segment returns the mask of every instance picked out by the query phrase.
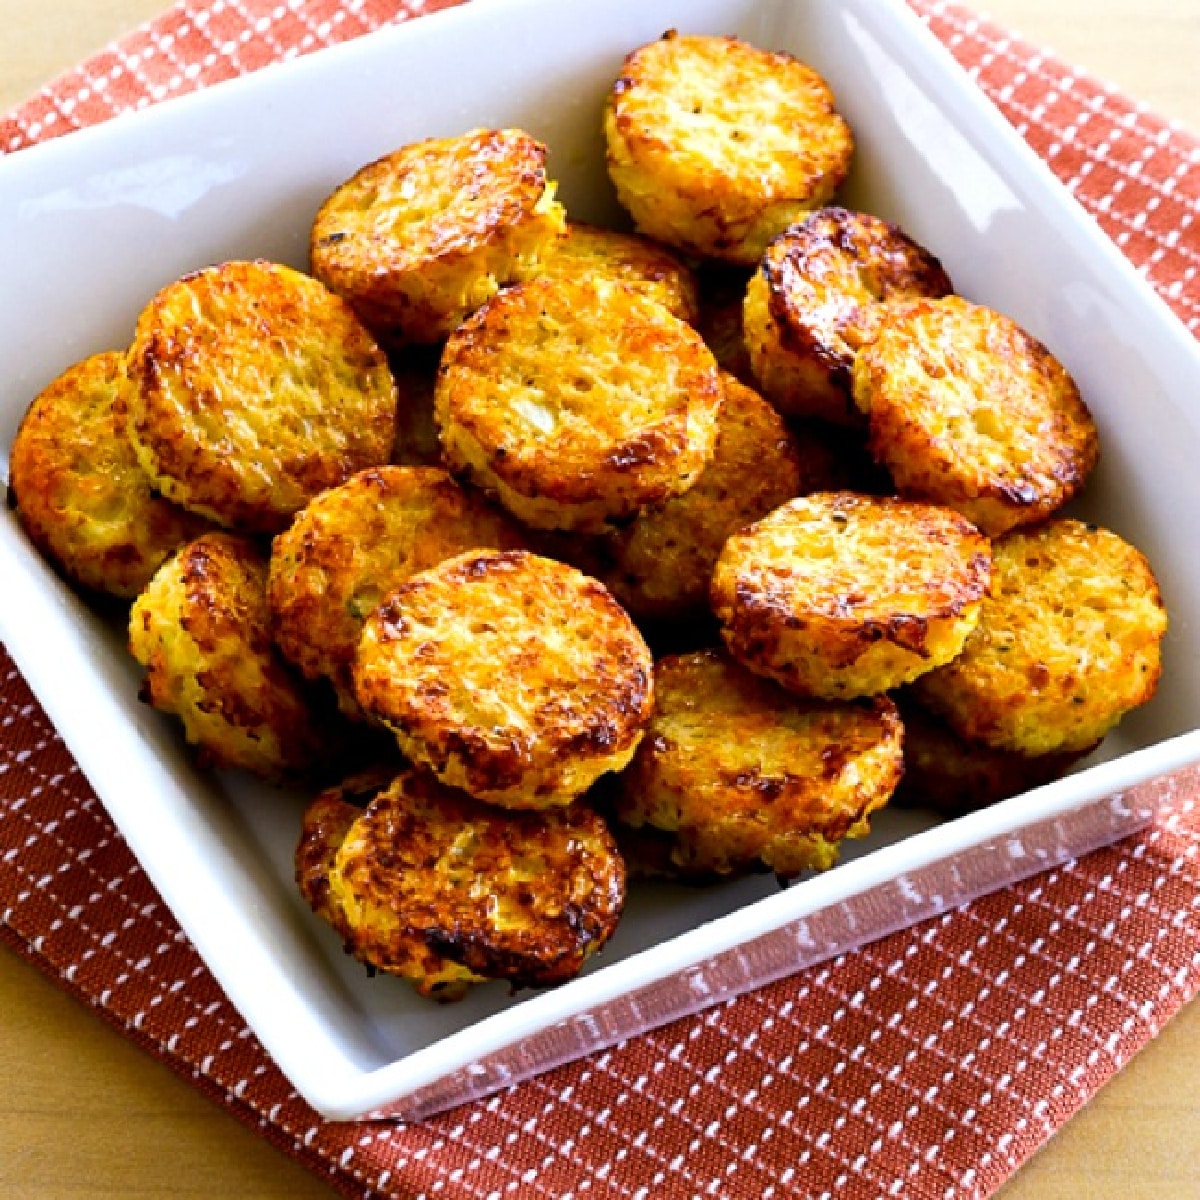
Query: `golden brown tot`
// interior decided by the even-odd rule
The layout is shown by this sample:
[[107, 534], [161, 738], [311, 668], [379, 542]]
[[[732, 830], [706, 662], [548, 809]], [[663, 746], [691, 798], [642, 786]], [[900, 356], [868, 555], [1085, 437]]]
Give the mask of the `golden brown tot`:
[[682, 495], [641, 512], [632, 522], [592, 545], [594, 572], [637, 619], [663, 620], [692, 617], [707, 608], [709, 583], [716, 560], [728, 536], [802, 492], [828, 486], [834, 466], [817, 445], [806, 440], [804, 455], [778, 413], [754, 391], [723, 372], [724, 400], [720, 409], [715, 454], [693, 487]]
[[561, 563], [524, 551], [472, 551], [445, 561], [402, 582], [367, 618], [354, 669], [357, 700], [365, 712], [394, 730], [402, 752], [450, 785], [498, 805], [520, 809], [559, 808], [587, 790], [600, 775], [624, 768], [635, 750], [653, 706], [652, 658], [633, 621], [600, 583]]
[[678, 318], [691, 324], [696, 324], [699, 310], [698, 284], [692, 270], [680, 257], [664, 246], [644, 237], [568, 220], [564, 233], [545, 247], [536, 270], [536, 278], [577, 278], [583, 275], [595, 275], [634, 287], [659, 302]]
[[504, 286], [529, 278], [541, 253], [563, 230], [564, 212], [554, 197], [555, 185], [546, 177], [546, 147], [519, 129], [475, 129], [457, 137], [428, 139], [405, 146], [365, 167], [336, 189], [319, 210], [312, 229], [310, 250], [313, 273], [349, 302], [370, 330], [389, 346], [441, 341], [466, 317]]
[[843, 839], [863, 837], [869, 830], [869, 816], [889, 800], [902, 769], [902, 726], [894, 704], [886, 698], [854, 701], [803, 700], [740, 666], [718, 650], [662, 658], [655, 667], [656, 711], [630, 769], [622, 775], [617, 810], [619, 820], [635, 829], [667, 835], [669, 865], [680, 876], [726, 875], [765, 866], [784, 878], [834, 865]]
[[107, 352], [91, 356], [67, 370], [38, 395], [23, 419], [12, 447], [9, 469], [10, 496], [22, 526], [36, 547], [74, 583], [88, 589], [132, 600], [146, 585], [163, 562], [183, 543], [200, 534], [209, 523], [157, 495], [139, 464], [127, 435], [124, 352]]
[[1025, 755], [1084, 752], [1101, 740], [1125, 713], [1151, 699], [1161, 674], [1161, 643], [1168, 625], [1156, 578], [1142, 553], [1111, 531], [1071, 519], [1055, 519], [1031, 530], [1016, 530], [995, 542], [993, 589], [959, 658], [918, 681], [914, 689], [920, 701], [942, 716], [961, 737]]
[[642, 292], [607, 279], [586, 277], [538, 281], [506, 289], [459, 327], [446, 344], [436, 389], [435, 412], [448, 468], [488, 491], [517, 517], [535, 528], [600, 532], [692, 486], [713, 454], [722, 389], [716, 362], [696, 331]]
[[129, 647], [136, 660], [146, 669], [143, 696], [155, 708], [180, 718], [188, 742], [197, 746], [207, 766], [242, 768], [269, 780], [278, 780], [323, 764], [335, 748], [336, 730], [328, 725], [299, 680], [293, 676], [271, 640], [266, 594], [267, 563], [253, 543], [241, 536], [215, 531], [188, 543], [163, 565], [132, 607], [129, 620]]
[[901, 495], [954, 507], [990, 536], [1046, 519], [1081, 489], [1097, 460], [1099, 434], [1070, 374], [1047, 348], [1005, 315], [955, 296], [896, 303], [885, 308], [877, 337], [859, 352], [853, 367], [853, 397], [869, 421], [868, 445], [874, 457], [888, 469]]
[[285, 656], [309, 678], [331, 679], [343, 712], [359, 717], [351, 672], [365, 620], [378, 603], [404, 579], [466, 550], [482, 548], [512, 549], [524, 545], [523, 534], [508, 517], [477, 493], [465, 491], [441, 468], [387, 466], [369, 469], [316, 498], [299, 514], [291, 526], [272, 541], [268, 592], [274, 636]]
[[393, 443], [397, 395], [385, 356], [346, 304], [314, 279], [274, 262], [228, 262], [187, 275], [163, 288], [139, 315], [129, 356], [129, 434], [141, 466], [166, 497], [219, 523], [248, 532], [277, 532], [317, 493], [341, 483], [357, 470], [387, 462]]
[[875, 336], [887, 303], [918, 296], [941, 296], [951, 292], [951, 283], [938, 260], [895, 225], [872, 215], [830, 206], [817, 211], [773, 239], [746, 290], [744, 311], [744, 335], [752, 370], [764, 395], [789, 416], [814, 417], [844, 425], [860, 425], [863, 419], [852, 398], [851, 372], [858, 350]]
[[904, 726], [904, 774], [892, 800], [895, 805], [928, 808], [944, 816], [953, 817], [981, 809], [1062, 777], [1091, 747], [1075, 751], [1027, 755], [964, 740], [948, 724], [903, 692], [897, 699]]
[[903, 684], [955, 657], [977, 621], [989, 580], [991, 556], [988, 540], [953, 509], [849, 492], [827, 492], [796, 498], [728, 540], [714, 570], [711, 597], [728, 648], [741, 663], [802, 695], [845, 699], [876, 694]]
[[[296, 873], [301, 892], [340, 935], [348, 952], [370, 967], [409, 979], [420, 994], [443, 1000], [459, 999], [472, 984], [499, 978], [518, 988], [566, 983], [607, 942], [617, 924], [625, 899], [625, 867], [603, 819], [583, 805], [538, 814], [502, 812], [441, 785], [425, 774], [408, 771], [381, 786], [373, 779], [353, 780], [318, 797], [306, 811], [296, 855]], [[364, 809], [349, 802], [370, 796]]]
[[628, 55], [607, 100], [605, 123], [608, 168], [619, 198], [641, 232], [687, 253], [750, 266], [758, 261], [770, 240], [809, 211], [828, 203], [847, 174], [854, 147], [850, 129], [835, 109], [832, 91], [816, 71], [787, 54], [764, 51], [734, 37], [684, 36], [672, 31]]

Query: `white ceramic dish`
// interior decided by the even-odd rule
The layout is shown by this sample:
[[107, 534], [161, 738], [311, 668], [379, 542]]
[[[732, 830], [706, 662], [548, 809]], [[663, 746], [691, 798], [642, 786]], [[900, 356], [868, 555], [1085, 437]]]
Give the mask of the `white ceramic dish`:
[[1076, 374], [1102, 428], [1104, 460], [1082, 510], [1134, 540], [1156, 564], [1173, 620], [1161, 693], [1106, 742], [1101, 761], [1052, 786], [938, 827], [920, 815], [884, 814], [852, 862], [781, 892], [759, 879], [707, 891], [639, 888], [615, 941], [579, 980], [552, 992], [513, 998], [497, 986], [447, 1008], [420, 1001], [398, 980], [368, 978], [298, 900], [290, 876], [300, 797], [194, 771], [172, 725], [136, 702], [137, 676], [118, 635], [85, 611], [30, 550], [8, 512], [0, 523], [0, 633], [153, 881], [245, 1019], [299, 1091], [327, 1117], [422, 1116], [744, 990], [1138, 828], [1179, 788], [1200, 780], [1200, 559], [1190, 551], [1189, 514], [1200, 512], [1200, 356], [1196, 344], [898, 0], [479, 0], [471, 4], [0, 160], [0, 456], [8, 447], [27, 402], [57, 373], [89, 352], [125, 345], [142, 302], [171, 277], [225, 257], [265, 256], [304, 265], [307, 228], [320, 198], [361, 164], [406, 141], [481, 125], [522, 125], [547, 142], [571, 214], [600, 221], [615, 214], [602, 163], [599, 106], [625, 52], [669, 29], [738, 34], [761, 45], [789, 49], [827, 74], [858, 137], [857, 165], [844, 199], [898, 221], [943, 258], [962, 293], [1009, 312], [1048, 343]]

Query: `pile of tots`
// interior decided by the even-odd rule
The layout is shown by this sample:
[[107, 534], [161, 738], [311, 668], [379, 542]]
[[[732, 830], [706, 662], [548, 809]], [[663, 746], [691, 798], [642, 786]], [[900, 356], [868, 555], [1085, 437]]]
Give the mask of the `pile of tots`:
[[958, 296], [939, 259], [891, 222], [832, 203], [851, 165], [854, 141], [825, 81], [803, 62], [738, 40], [672, 33], [627, 55], [603, 108], [609, 177], [636, 233], [570, 221], [546, 173], [547, 148], [519, 129], [482, 129], [402, 146], [338, 186], [315, 214], [308, 275], [269, 261], [224, 261], [167, 284], [141, 311], [129, 347], [76, 364], [33, 401], [11, 450], [10, 499], [29, 538], [75, 587], [128, 602], [128, 647], [145, 670], [142, 698], [177, 719], [204, 764], [308, 785], [312, 801], [297, 822], [296, 878], [303, 896], [360, 961], [446, 1000], [487, 978], [538, 987], [569, 980], [615, 930], [631, 875], [703, 881], [765, 868], [784, 879], [828, 866], [894, 794], [955, 814], [1057, 777], [1156, 691], [1166, 615], [1146, 558], [1114, 532], [1059, 515], [1097, 463], [1097, 428], [1070, 375], [1045, 346], [1003, 314]]

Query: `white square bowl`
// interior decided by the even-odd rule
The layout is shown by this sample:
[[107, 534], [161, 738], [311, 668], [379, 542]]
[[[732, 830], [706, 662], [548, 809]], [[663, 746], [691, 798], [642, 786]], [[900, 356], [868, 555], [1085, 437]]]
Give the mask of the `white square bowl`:
[[1103, 463], [1078, 511], [1117, 530], [1149, 554], [1173, 618], [1162, 687], [1154, 702], [1125, 721], [1087, 768], [1049, 786], [954, 822], [888, 811], [840, 868], [780, 891], [758, 878], [706, 890], [637, 887], [616, 938], [579, 979], [550, 992], [513, 997], [496, 984], [451, 1007], [421, 1001], [399, 980], [367, 977], [297, 896], [291, 862], [304, 797], [195, 771], [173, 725], [136, 702], [138, 675], [117, 631], [83, 608], [30, 549], [9, 512], [0, 521], [0, 634], [156, 887], [251, 1028], [300, 1093], [328, 1118], [422, 1117], [795, 970], [1140, 828], [1180, 789], [1200, 786], [1200, 625], [1200, 556], [1192, 551], [1191, 517], [1200, 512], [1200, 353], [1195, 342], [900, 0], [481, 0], [0, 160], [0, 457], [31, 398], [66, 366], [92, 352], [126, 345], [138, 310], [158, 287], [186, 271], [224, 258], [262, 256], [304, 267], [308, 228], [320, 199], [362, 164], [407, 141], [484, 126], [519, 125], [545, 141], [570, 214], [600, 222], [617, 214], [603, 165], [600, 106], [626, 52], [669, 29], [739, 35], [761, 46], [789, 50], [827, 75], [858, 138], [857, 161], [843, 200], [896, 221], [941, 257], [962, 293], [1009, 313], [1046, 342], [1075, 374], [1101, 428]]

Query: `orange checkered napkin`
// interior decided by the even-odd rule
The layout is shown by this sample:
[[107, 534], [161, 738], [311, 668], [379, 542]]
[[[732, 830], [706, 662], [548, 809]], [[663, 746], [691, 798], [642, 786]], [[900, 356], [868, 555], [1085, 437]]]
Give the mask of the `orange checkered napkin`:
[[[9, 659], [0, 650], [0, 935], [233, 1112], [351, 1196], [524, 1197], [832, 1196], [873, 1200], [889, 1196], [965, 1200], [989, 1195], [1200, 988], [1200, 817], [1195, 796], [1184, 798], [1149, 831], [782, 981], [416, 1126], [323, 1123], [292, 1091], [220, 991], [146, 879]], [[910, 1], [1191, 328], [1200, 331], [1200, 147], [1193, 138], [951, 3]], [[74, 70], [0, 123], [0, 146], [7, 151], [441, 6], [440, 0], [187, 0], [166, 15]]]

